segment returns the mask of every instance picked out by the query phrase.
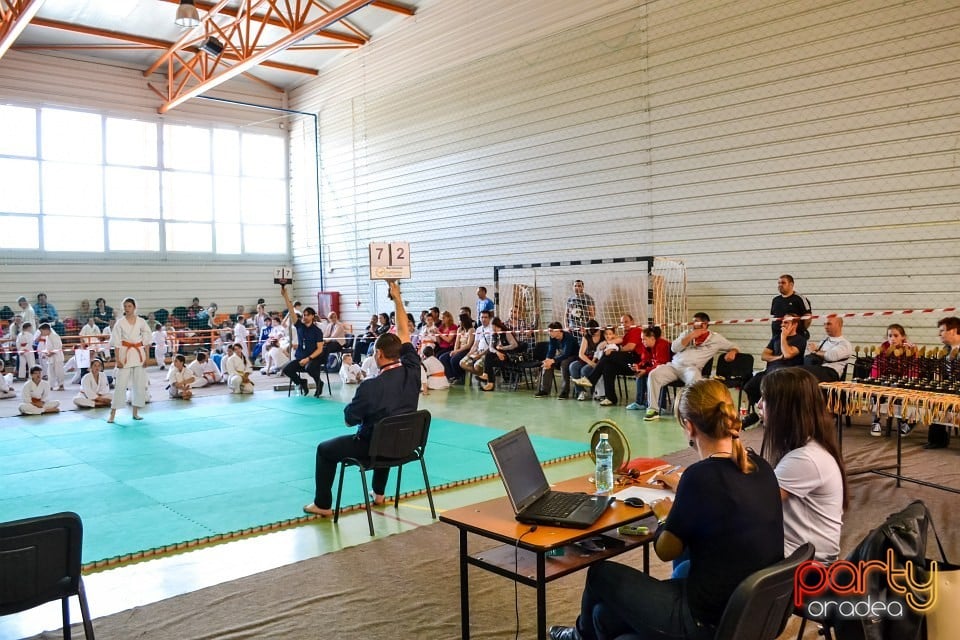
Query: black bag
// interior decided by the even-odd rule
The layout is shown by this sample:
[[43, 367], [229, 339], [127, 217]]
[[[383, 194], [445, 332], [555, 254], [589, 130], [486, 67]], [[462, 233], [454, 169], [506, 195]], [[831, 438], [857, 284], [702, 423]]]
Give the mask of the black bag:
[[871, 377], [874, 361], [874, 357], [862, 356], [856, 358], [853, 367], [853, 380], [865, 380]]
[[[918, 500], [913, 502], [900, 512], [890, 515], [882, 525], [869, 533], [846, 559], [853, 563], [874, 560], [886, 563], [888, 549], [893, 549], [896, 568], [903, 570], [907, 561], [912, 562], [914, 579], [923, 584], [930, 580], [926, 556], [927, 530], [933, 526], [931, 514], [923, 502]], [[904, 616], [898, 620], [890, 617], [868, 616], [858, 620], [831, 620], [837, 640], [918, 640], [921, 636], [924, 616], [903, 603]], [[885, 572], [873, 571], [867, 577], [867, 593], [872, 600], [890, 602], [904, 599], [889, 588]], [[913, 594], [919, 600], [919, 594]]]

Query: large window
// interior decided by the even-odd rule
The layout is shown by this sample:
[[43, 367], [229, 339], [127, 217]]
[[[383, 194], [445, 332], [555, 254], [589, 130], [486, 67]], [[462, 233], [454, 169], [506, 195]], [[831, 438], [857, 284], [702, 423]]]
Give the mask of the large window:
[[284, 137], [220, 127], [188, 126], [119, 118], [84, 111], [0, 105], [0, 229], [0, 249], [83, 252], [206, 253], [224, 255], [288, 253], [288, 220], [286, 152]]

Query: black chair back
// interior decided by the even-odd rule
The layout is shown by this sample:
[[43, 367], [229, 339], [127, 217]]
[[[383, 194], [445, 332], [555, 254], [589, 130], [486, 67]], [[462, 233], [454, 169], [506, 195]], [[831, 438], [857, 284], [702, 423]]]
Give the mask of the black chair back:
[[370, 463], [367, 468], [377, 468], [379, 459], [387, 466], [396, 466], [399, 460], [411, 460], [421, 456], [427, 443], [431, 414], [425, 410], [420, 410], [413, 413], [385, 417], [377, 423], [372, 433], [369, 448]]
[[771, 566], [753, 573], [741, 582], [728, 601], [715, 635], [715, 640], [773, 640], [781, 634], [793, 609], [793, 592], [795, 571], [800, 564], [813, 558], [815, 550], [811, 543], [806, 543], [794, 551], [789, 557]]
[[732, 362], [727, 362], [723, 356], [718, 358], [716, 375], [722, 378], [729, 383], [727, 386], [738, 386], [751, 378], [753, 374], [754, 360], [753, 355], [745, 353], [738, 352], [735, 358]]
[[63, 512], [55, 514], [0, 523], [0, 615], [17, 613], [51, 601], [62, 600], [64, 638], [70, 638], [68, 597], [75, 595], [79, 596], [86, 637], [92, 640], [93, 632], [81, 577], [81, 562], [83, 529], [80, 517], [74, 512]]

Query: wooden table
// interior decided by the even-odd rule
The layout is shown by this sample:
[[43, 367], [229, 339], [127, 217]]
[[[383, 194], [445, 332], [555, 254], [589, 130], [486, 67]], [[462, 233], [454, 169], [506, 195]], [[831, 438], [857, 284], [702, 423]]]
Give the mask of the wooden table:
[[[842, 456], [843, 417], [868, 411], [878, 411], [879, 406], [886, 405], [888, 414], [892, 414], [898, 406], [902, 416], [911, 414], [917, 418], [917, 422], [930, 423], [955, 423], [960, 413], [960, 396], [956, 395], [850, 382], [819, 383], [825, 392], [828, 409], [836, 416], [838, 443]], [[897, 487], [904, 481], [959, 494], [959, 489], [903, 475], [902, 470], [902, 437], [899, 428], [895, 428], [897, 439], [896, 465], [866, 469], [858, 473], [870, 473], [896, 479]]]
[[[656, 525], [650, 506], [638, 509], [616, 501], [593, 526], [587, 529], [574, 529], [539, 525], [531, 532], [531, 525], [518, 522], [508, 498], [502, 497], [442, 513], [439, 519], [458, 528], [460, 533], [459, 557], [461, 598], [461, 630], [463, 640], [470, 638], [468, 567], [473, 565], [537, 589], [537, 638], [546, 639], [546, 583], [638, 547], [643, 547], [643, 570], [649, 573], [649, 547]], [[601, 535], [623, 545], [588, 554], [574, 544]], [[651, 533], [645, 536], [622, 536], [615, 531], [619, 526], [647, 518], [643, 524], [649, 525]], [[468, 546], [468, 533], [504, 543], [500, 546], [470, 554]], [[592, 492], [594, 487], [586, 478], [577, 478], [557, 484], [555, 490]], [[548, 555], [552, 550], [563, 549], [563, 555]]]

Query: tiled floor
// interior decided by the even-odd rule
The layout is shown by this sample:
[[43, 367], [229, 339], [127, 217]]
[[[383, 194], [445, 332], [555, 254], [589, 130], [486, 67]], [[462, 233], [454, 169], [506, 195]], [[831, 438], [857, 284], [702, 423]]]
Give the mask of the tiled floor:
[[[228, 543], [220, 544], [87, 574], [85, 580], [92, 613], [95, 618], [348, 547], [370, 541], [365, 514], [361, 511], [344, 515], [338, 524], [322, 521]], [[553, 397], [536, 400], [529, 391], [484, 393], [473, 387], [456, 387], [448, 391], [433, 392], [421, 400], [420, 406], [443, 418], [507, 429], [523, 424], [533, 433], [566, 439], [587, 441], [589, 427], [600, 419], [612, 419], [623, 431], [630, 442], [632, 457], [653, 455], [682, 448], [686, 444], [675, 422], [668, 418], [650, 424], [642, 420], [643, 411], [627, 411], [621, 406], [604, 408], [593, 402], [561, 401]], [[55, 603], [0, 619], [0, 638], [20, 638], [61, 626], [59, 605]], [[402, 502], [398, 512], [389, 507], [376, 513], [375, 524], [378, 538], [431, 523], [426, 497]], [[437, 493], [435, 499], [438, 510], [449, 509], [504, 494], [498, 479]], [[549, 466], [546, 471], [552, 482], [592, 472], [588, 458]], [[149, 412], [174, 411], [185, 406], [185, 402], [169, 401], [148, 404], [143, 425], [149, 429]], [[347, 402], [354, 390], [335, 382], [332, 399]], [[57, 420], [56, 416], [0, 419], [0, 430], [23, 419]], [[232, 402], [231, 396], [224, 395], [194, 399], [193, 403]], [[79, 620], [79, 611], [73, 598], [72, 620]], [[260, 385], [256, 393], [274, 393]], [[87, 412], [91, 419], [99, 419], [99, 413]]]

